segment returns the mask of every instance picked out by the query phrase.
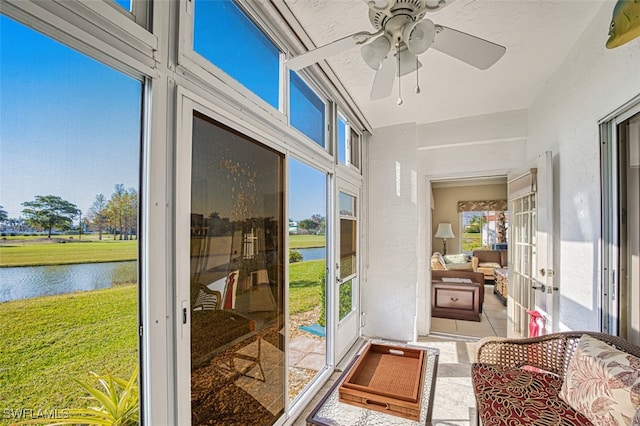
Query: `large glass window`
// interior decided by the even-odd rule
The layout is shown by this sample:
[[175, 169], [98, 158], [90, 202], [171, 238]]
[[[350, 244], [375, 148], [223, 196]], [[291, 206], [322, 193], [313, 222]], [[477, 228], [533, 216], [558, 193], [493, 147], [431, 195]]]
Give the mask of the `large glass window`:
[[282, 329], [284, 325], [283, 272], [283, 156], [236, 132], [196, 113], [193, 119], [191, 203], [191, 254], [190, 279], [191, 301], [191, 404], [193, 424], [228, 424], [271, 425], [284, 413], [284, 350]]
[[640, 344], [640, 146], [640, 104], [637, 103], [627, 111], [620, 111], [616, 117], [601, 124], [601, 145], [602, 217], [602, 310], [603, 329], [609, 333], [619, 335], [636, 345]]
[[346, 165], [350, 165], [356, 168], [360, 168], [360, 136], [349, 124], [340, 113], [338, 116], [338, 163]]
[[124, 9], [128, 11], [132, 10], [131, 9], [131, 0], [113, 0], [113, 1]]
[[[141, 83], [101, 64], [5, 17], [0, 15], [0, 69], [0, 232], [0, 389], [4, 419], [11, 423], [39, 416], [54, 422], [69, 416], [69, 410], [101, 406], [76, 380], [90, 387], [103, 390], [94, 374], [125, 379], [134, 378], [133, 387], [137, 388], [138, 344], [138, 199], [141, 128]], [[131, 389], [131, 419], [138, 419], [138, 390]]]
[[494, 249], [507, 250], [508, 211], [465, 211], [461, 212], [461, 218], [463, 234], [462, 241], [462, 252], [469, 253], [476, 249]]
[[319, 145], [324, 148], [326, 143], [325, 139], [326, 107], [325, 103], [293, 70], [290, 74], [290, 121], [291, 125], [302, 132]]
[[196, 0], [194, 8], [194, 50], [242, 84], [276, 109], [279, 109], [280, 53], [277, 47], [265, 35], [238, 7], [232, 0]]
[[289, 340], [289, 400], [293, 401], [326, 365], [327, 320], [326, 311], [327, 302], [326, 275], [326, 217], [327, 175], [295, 159], [289, 159], [289, 214], [290, 218], [289, 237]]
[[337, 148], [338, 158], [338, 162], [341, 164], [348, 164], [347, 151], [348, 140], [347, 139], [347, 122], [343, 117], [339, 115], [338, 118], [338, 138], [337, 142], [338, 146]]

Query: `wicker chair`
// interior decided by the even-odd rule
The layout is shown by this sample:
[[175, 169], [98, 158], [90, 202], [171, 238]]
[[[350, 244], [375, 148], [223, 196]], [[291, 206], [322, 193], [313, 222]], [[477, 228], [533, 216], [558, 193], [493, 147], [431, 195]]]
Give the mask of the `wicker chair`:
[[[575, 425], [591, 424], [586, 418], [572, 409], [557, 394], [565, 379], [570, 361], [575, 353], [582, 335], [587, 334], [619, 350], [640, 358], [640, 347], [631, 344], [619, 337], [595, 332], [574, 331], [557, 333], [534, 338], [516, 339], [489, 337], [479, 340], [476, 352], [476, 361], [472, 367], [472, 378], [477, 406], [476, 412], [483, 425], [492, 425], [515, 424], [509, 416], [513, 411], [513, 401], [502, 391], [510, 386], [517, 390], [520, 406], [515, 409], [520, 413], [529, 409], [530, 397], [527, 388], [535, 382], [538, 387], [535, 391], [539, 394], [542, 388], [545, 393], [543, 400], [547, 400], [542, 409], [533, 407], [532, 411], [539, 410], [536, 414], [547, 418], [538, 418], [536, 424], [552, 424]], [[504, 394], [504, 401], [499, 401]], [[502, 385], [502, 390], [496, 390]]]

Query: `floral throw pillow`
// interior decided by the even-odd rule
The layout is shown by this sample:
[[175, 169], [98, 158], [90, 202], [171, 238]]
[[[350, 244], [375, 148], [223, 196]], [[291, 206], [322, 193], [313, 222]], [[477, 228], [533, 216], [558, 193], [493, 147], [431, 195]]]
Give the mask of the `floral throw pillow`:
[[607, 344], [588, 335], [582, 335], [575, 354], [568, 366], [566, 377], [559, 396], [574, 409], [584, 415], [595, 425], [631, 425], [635, 415], [640, 406], [640, 358], [615, 349]]

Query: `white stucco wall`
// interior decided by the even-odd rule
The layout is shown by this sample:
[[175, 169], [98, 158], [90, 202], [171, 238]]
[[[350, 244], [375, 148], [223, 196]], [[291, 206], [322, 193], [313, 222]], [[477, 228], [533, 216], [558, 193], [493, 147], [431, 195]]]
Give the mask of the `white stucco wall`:
[[416, 125], [408, 124], [377, 129], [371, 138], [369, 146], [368, 221], [368, 265], [365, 265], [367, 281], [362, 284], [362, 308], [364, 315], [363, 334], [370, 337], [409, 341], [415, 339], [417, 277], [418, 273], [418, 219], [416, 141]]
[[[426, 334], [429, 328], [428, 307], [430, 303], [426, 285], [428, 277], [427, 265], [420, 259], [413, 265], [409, 262], [417, 251], [422, 257], [431, 252], [429, 197], [425, 196], [425, 209], [395, 195], [395, 161], [399, 158], [408, 165], [414, 160], [419, 180], [418, 191], [427, 191], [431, 179], [481, 176], [501, 174], [517, 169], [547, 150], [554, 154], [554, 237], [556, 281], [560, 288], [558, 325], [561, 330], [600, 330], [599, 305], [600, 166], [598, 121], [640, 93], [640, 38], [610, 51], [604, 47], [614, 2], [606, 2], [598, 11], [562, 64], [540, 91], [528, 110], [510, 111], [417, 126], [407, 125], [374, 130], [372, 141], [372, 160], [369, 186], [371, 221], [370, 267], [369, 280], [363, 292], [363, 307], [366, 317], [365, 334], [399, 339], [413, 329], [410, 323], [416, 315], [418, 334]], [[393, 291], [383, 282], [394, 281]], [[412, 247], [417, 234], [419, 247]]]
[[529, 111], [529, 135], [527, 147], [527, 158], [532, 158], [546, 150], [551, 150], [554, 155], [554, 197], [555, 251], [556, 283], [560, 286], [559, 325], [561, 330], [600, 330], [599, 297], [600, 177], [598, 121], [640, 93], [640, 38], [611, 51], [604, 47], [614, 2], [607, 2], [597, 13], [563, 63], [537, 96]]
[[[517, 110], [428, 124], [418, 126], [417, 136], [418, 154], [418, 169], [421, 176], [425, 176], [419, 188], [424, 188], [425, 193], [430, 191], [430, 181], [445, 178], [492, 176], [499, 175], [507, 176], [508, 171], [521, 166], [525, 162], [526, 144], [526, 137], [528, 129], [527, 111]], [[420, 210], [419, 221], [420, 236], [419, 245], [424, 249], [422, 253], [425, 258], [424, 268], [419, 268], [417, 315], [417, 331], [419, 335], [428, 334], [430, 326], [430, 318], [428, 314], [430, 307], [429, 265], [428, 258], [434, 249], [431, 247], [433, 230], [431, 226], [432, 216], [430, 197], [426, 197], [426, 207]]]
[[[525, 111], [511, 111], [503, 113], [492, 114], [476, 119], [464, 119], [419, 126], [408, 124], [375, 130], [369, 144], [368, 219], [368, 263], [362, 290], [362, 309], [365, 314], [363, 332], [366, 336], [402, 340], [409, 340], [414, 337], [414, 329], [419, 334], [427, 334], [430, 324], [428, 310], [430, 295], [427, 290], [429, 255], [431, 251], [431, 216], [429, 190], [429, 179], [437, 177], [472, 176], [503, 174], [524, 162], [527, 120]], [[396, 180], [396, 163], [400, 164], [400, 181]], [[411, 183], [413, 173], [418, 184]]]

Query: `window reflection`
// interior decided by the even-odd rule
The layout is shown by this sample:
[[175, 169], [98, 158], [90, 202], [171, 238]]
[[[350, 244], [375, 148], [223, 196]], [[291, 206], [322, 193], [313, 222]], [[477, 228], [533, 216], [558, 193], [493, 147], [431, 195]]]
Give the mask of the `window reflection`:
[[284, 411], [284, 370], [283, 323], [282, 184], [283, 156], [203, 116], [196, 114], [193, 121], [191, 209], [191, 348], [192, 423], [197, 424], [236, 424], [269, 425], [274, 423]]

